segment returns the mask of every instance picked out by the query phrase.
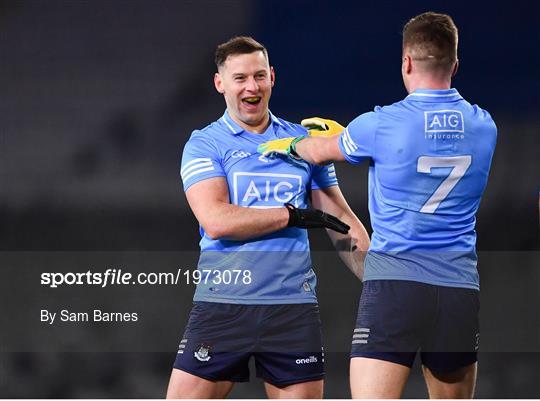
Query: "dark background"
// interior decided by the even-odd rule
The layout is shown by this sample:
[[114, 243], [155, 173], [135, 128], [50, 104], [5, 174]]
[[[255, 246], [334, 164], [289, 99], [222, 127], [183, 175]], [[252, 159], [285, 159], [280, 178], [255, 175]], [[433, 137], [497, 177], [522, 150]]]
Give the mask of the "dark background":
[[[238, 34], [250, 34], [267, 46], [277, 79], [270, 107], [275, 114], [292, 122], [311, 115], [328, 116], [345, 123], [375, 106], [398, 101], [406, 95], [400, 76], [401, 28], [408, 18], [427, 10], [451, 13], [460, 31], [460, 70], [453, 84], [466, 99], [490, 111], [500, 130], [489, 183], [478, 216], [477, 226], [482, 284], [482, 346], [477, 396], [492, 398], [540, 398], [537, 368], [540, 358], [540, 277], [538, 257], [540, 58], [540, 5], [535, 1], [490, 2], [396, 1], [348, 2], [284, 1], [75, 1], [4, 1], [0, 1], [0, 245], [2, 252], [2, 295], [0, 397], [162, 397], [190, 305], [193, 287], [138, 289], [136, 294], [90, 295], [83, 299], [113, 305], [135, 295], [146, 317], [132, 333], [114, 326], [94, 335], [88, 327], [48, 333], [30, 328], [46, 302], [77, 302], [75, 295], [38, 288], [40, 261], [54, 258], [58, 271], [69, 268], [75, 259], [84, 270], [98, 254], [131, 255], [123, 260], [126, 265], [137, 259], [132, 252], [143, 252], [156, 272], [198, 250], [198, 226], [186, 203], [179, 177], [179, 163], [182, 147], [193, 129], [203, 127], [223, 114], [224, 103], [213, 87], [213, 53], [216, 45]], [[347, 351], [361, 285], [327, 252], [332, 248], [323, 234], [310, 234], [319, 281], [318, 290], [328, 352], [326, 396], [335, 398], [348, 397]], [[342, 189], [357, 215], [368, 225], [366, 165], [354, 167], [343, 164], [337, 167]], [[262, 397], [262, 385], [257, 379], [236, 387], [232, 397]], [[406, 397], [426, 397], [417, 366], [406, 390]], [[120, 339], [129, 346], [110, 349]], [[34, 306], [35, 312], [25, 309], [20, 302]], [[163, 267], [163, 253], [170, 255]]]

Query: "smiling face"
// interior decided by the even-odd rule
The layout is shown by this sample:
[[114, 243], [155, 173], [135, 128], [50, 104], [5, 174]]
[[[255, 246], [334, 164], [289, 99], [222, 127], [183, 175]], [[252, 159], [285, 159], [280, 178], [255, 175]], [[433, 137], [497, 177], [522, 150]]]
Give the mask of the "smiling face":
[[215, 75], [214, 80], [216, 90], [224, 95], [228, 111], [232, 119], [243, 128], [251, 132], [259, 133], [264, 132], [269, 122], [268, 106], [275, 77], [273, 69], [262, 51], [256, 51], [248, 54], [235, 54], [228, 56], [226, 60]]

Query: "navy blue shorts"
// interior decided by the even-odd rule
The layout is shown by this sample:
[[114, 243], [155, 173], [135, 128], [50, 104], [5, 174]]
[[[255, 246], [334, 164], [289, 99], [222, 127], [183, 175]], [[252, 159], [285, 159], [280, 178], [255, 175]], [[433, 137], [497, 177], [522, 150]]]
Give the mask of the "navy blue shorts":
[[371, 280], [365, 282], [360, 300], [356, 324], [353, 335], [351, 357], [364, 357], [384, 360], [412, 367], [416, 353], [420, 350], [422, 363], [436, 373], [451, 372], [476, 362], [479, 337], [479, 291], [471, 289], [436, 286], [418, 282], [394, 280]]
[[193, 306], [185, 332], [180, 343], [174, 367], [200, 377], [214, 381], [225, 381], [242, 382], [250, 380], [248, 364], [251, 357], [255, 358], [256, 375], [271, 384], [282, 387], [292, 384], [322, 379], [324, 375], [324, 356], [322, 346], [321, 324], [318, 304], [259, 305], [246, 305], [198, 302]]

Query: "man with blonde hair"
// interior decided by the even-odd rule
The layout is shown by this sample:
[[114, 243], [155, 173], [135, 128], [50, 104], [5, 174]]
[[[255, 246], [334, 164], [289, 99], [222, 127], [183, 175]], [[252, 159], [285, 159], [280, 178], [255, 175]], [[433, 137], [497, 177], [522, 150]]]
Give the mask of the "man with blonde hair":
[[473, 397], [477, 370], [479, 291], [479, 279], [477, 270], [475, 216], [486, 184], [498, 131], [488, 112], [467, 102], [450, 83], [458, 68], [458, 31], [450, 15], [427, 12], [410, 19], [403, 29], [402, 76], [408, 95], [404, 100], [357, 116], [338, 137], [300, 137], [265, 143], [258, 150], [265, 155], [284, 154], [318, 164], [343, 160], [355, 165], [369, 157], [369, 206], [373, 233], [365, 265], [364, 284], [352, 341], [350, 381], [353, 398], [397, 398], [401, 396], [416, 354], [419, 350], [430, 398], [466, 398]]

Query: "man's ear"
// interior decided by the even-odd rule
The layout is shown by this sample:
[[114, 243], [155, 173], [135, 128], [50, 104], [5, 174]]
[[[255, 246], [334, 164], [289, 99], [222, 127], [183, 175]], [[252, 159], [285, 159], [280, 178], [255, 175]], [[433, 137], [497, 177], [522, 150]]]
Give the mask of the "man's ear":
[[273, 67], [271, 65], [270, 70], [271, 86], [273, 87], [275, 83], [275, 71]]
[[410, 74], [412, 70], [412, 59], [410, 55], [409, 54], [405, 54], [403, 55], [402, 66], [402, 71], [406, 74]]
[[214, 76], [214, 84], [217, 91], [222, 94], [224, 93], [223, 82], [222, 78], [219, 72], [216, 72]]
[[459, 65], [459, 61], [460, 60], [456, 59], [456, 62], [453, 68], [452, 74], [451, 77], [454, 77], [457, 73]]

